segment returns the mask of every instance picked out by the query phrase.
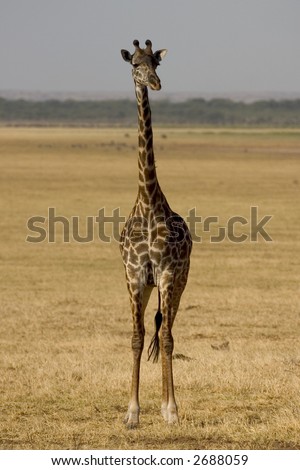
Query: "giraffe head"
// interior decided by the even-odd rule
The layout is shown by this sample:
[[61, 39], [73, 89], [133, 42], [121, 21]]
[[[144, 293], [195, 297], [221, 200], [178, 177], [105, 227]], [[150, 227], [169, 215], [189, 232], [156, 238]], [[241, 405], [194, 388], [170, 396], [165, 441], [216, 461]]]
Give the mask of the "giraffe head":
[[161, 85], [160, 80], [156, 72], [156, 69], [160, 62], [166, 54], [168, 50], [164, 49], [158, 50], [153, 54], [152, 48], [152, 44], [150, 40], [145, 41], [146, 48], [142, 50], [139, 46], [139, 41], [134, 39], [133, 44], [135, 47], [135, 51], [132, 55], [129, 51], [122, 49], [121, 53], [124, 60], [132, 64], [133, 68], [132, 73], [134, 81], [139, 84], [145, 86], [149, 86], [153, 90], [161, 90]]

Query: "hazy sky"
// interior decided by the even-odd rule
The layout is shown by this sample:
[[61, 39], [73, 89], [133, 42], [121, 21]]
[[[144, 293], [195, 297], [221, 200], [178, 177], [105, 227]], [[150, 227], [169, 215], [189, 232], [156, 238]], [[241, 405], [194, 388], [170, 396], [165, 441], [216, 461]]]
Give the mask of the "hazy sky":
[[164, 91], [173, 92], [216, 92], [263, 91], [300, 92], [300, 0], [46, 0], [0, 0], [0, 90], [57, 91], [129, 91], [132, 87], [130, 66], [122, 60], [120, 53], [121, 47], [133, 51], [132, 41], [136, 38], [143, 44], [147, 37], [153, 41], [153, 49], [168, 48], [168, 53], [159, 69]]

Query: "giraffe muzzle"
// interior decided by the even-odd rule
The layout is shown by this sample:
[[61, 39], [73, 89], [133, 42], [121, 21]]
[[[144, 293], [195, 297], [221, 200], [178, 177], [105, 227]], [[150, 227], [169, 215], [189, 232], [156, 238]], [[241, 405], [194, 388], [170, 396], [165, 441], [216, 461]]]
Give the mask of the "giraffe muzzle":
[[149, 84], [151, 89], [157, 91], [161, 89], [161, 85], [160, 81], [158, 77], [154, 75], [151, 75], [149, 78]]

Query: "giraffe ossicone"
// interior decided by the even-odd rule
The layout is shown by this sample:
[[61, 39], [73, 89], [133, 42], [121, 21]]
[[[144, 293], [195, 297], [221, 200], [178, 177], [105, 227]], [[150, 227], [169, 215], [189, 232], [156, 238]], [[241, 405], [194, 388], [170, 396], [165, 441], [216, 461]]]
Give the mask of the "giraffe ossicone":
[[155, 317], [155, 332], [148, 350], [148, 358], [157, 361], [161, 349], [162, 373], [162, 415], [169, 424], [178, 423], [178, 414], [174, 391], [172, 364], [172, 355], [174, 344], [172, 333], [172, 328], [179, 305], [188, 277], [192, 239], [185, 221], [171, 209], [158, 183], [154, 157], [151, 115], [147, 86], [154, 90], [161, 90], [160, 80], [156, 72], [156, 68], [167, 53], [167, 49], [160, 49], [153, 53], [151, 40], [147, 40], [144, 49], [140, 48], [139, 41], [134, 39], [135, 50], [133, 54], [122, 48], [121, 53], [124, 60], [132, 65], [132, 75], [134, 80], [138, 114], [138, 164], [139, 174], [137, 199], [122, 232], [120, 240], [120, 248], [124, 266], [132, 313], [133, 329], [132, 341], [133, 361], [133, 369], [130, 402], [125, 420], [128, 427], [138, 426], [140, 408], [139, 399], [140, 365], [144, 344], [145, 329], [144, 324], [144, 314], [152, 290], [156, 287], [158, 291], [158, 310]]

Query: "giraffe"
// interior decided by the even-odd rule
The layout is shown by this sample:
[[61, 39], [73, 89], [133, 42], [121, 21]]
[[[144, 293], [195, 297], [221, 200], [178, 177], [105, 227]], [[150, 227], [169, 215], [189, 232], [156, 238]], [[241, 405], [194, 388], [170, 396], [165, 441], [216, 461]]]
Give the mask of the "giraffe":
[[153, 90], [161, 90], [161, 82], [155, 70], [167, 52], [166, 48], [153, 53], [151, 40], [147, 40], [145, 49], [139, 48], [139, 40], [134, 40], [135, 51], [132, 55], [127, 50], [121, 49], [122, 58], [131, 64], [138, 110], [138, 141], [139, 149], [138, 162], [139, 174], [137, 199], [121, 234], [120, 241], [120, 248], [124, 266], [132, 313], [133, 327], [132, 341], [133, 361], [133, 370], [130, 401], [125, 419], [126, 427], [133, 428], [139, 424], [139, 395], [140, 363], [144, 345], [144, 314], [152, 289], [157, 286], [158, 294], [158, 310], [155, 316], [155, 332], [148, 350], [148, 360], [152, 358], [156, 363], [161, 349], [162, 365], [162, 401], [161, 412], [163, 417], [168, 424], [178, 423], [178, 413], [175, 399], [172, 366], [173, 339], [172, 328], [179, 305], [181, 296], [187, 282], [192, 244], [191, 235], [183, 219], [171, 209], [158, 183], [154, 157], [151, 115], [147, 87]]

